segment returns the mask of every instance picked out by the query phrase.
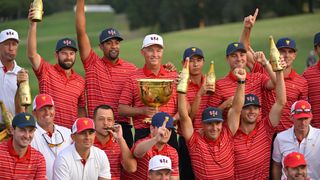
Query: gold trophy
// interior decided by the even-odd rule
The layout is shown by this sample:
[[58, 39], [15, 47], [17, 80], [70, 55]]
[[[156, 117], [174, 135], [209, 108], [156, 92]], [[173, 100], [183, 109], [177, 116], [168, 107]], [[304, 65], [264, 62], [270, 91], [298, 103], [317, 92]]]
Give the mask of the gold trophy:
[[2, 142], [4, 140], [9, 138], [11, 134], [10, 133], [10, 129], [13, 118], [12, 114], [8, 111], [5, 105], [1, 100], [0, 102], [0, 106], [2, 114], [2, 119], [4, 123], [6, 128], [0, 132], [0, 142]]
[[[209, 85], [215, 85], [216, 79], [216, 77], [214, 67], [214, 63], [215, 62], [211, 61], [210, 66], [210, 68], [206, 78], [206, 84]], [[212, 94], [215, 92], [211, 90], [209, 90], [208, 89], [207, 94]]]
[[283, 68], [280, 64], [280, 54], [274, 42], [274, 40], [272, 36], [269, 36], [270, 50], [270, 63], [274, 72], [283, 70]]
[[190, 60], [188, 56], [185, 60], [182, 71], [181, 70], [180, 76], [180, 80], [177, 86], [177, 92], [180, 93], [185, 94], [187, 91], [188, 87], [189, 75], [190, 77], [189, 72], [189, 62]]
[[42, 0], [34, 0], [32, 4], [32, 6], [34, 9], [34, 16], [32, 17], [32, 21], [37, 22], [38, 22], [42, 21], [43, 9], [43, 4]]
[[[138, 86], [141, 100], [145, 105], [151, 107], [155, 107], [158, 111], [158, 108], [162, 105], [166, 104], [170, 99], [172, 95], [173, 89], [173, 80], [167, 79], [140, 79], [136, 81]], [[144, 118], [144, 123], [151, 123], [151, 118], [146, 118], [145, 120]]]
[[31, 94], [31, 90], [29, 85], [29, 81], [27, 79], [26, 81], [22, 81], [19, 86], [18, 90], [20, 103], [21, 106], [27, 106], [31, 105], [32, 101]]

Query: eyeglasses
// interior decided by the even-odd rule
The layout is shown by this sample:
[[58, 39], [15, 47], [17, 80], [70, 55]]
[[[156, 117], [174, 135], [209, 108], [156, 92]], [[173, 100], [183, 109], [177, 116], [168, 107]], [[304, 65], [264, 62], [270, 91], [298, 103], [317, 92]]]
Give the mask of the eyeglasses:
[[57, 130], [58, 134], [56, 137], [56, 139], [60, 140], [59, 143], [54, 144], [51, 139], [48, 135], [47, 133], [42, 134], [43, 137], [50, 148], [57, 147], [58, 147], [64, 143], [64, 138], [62, 134], [59, 130]]
[[311, 111], [311, 109], [298, 109], [294, 110], [293, 114], [297, 114], [306, 113], [310, 113]]

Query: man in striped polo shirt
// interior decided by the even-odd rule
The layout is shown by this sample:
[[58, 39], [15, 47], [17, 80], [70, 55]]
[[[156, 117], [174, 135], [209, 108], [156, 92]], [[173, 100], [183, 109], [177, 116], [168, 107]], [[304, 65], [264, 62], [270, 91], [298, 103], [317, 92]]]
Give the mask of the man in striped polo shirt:
[[102, 104], [108, 104], [113, 108], [116, 122], [122, 125], [124, 136], [129, 147], [131, 147], [133, 143], [133, 139], [131, 131], [132, 126], [129, 124], [130, 120], [124, 117], [120, 118], [118, 115], [118, 103], [121, 92], [125, 84], [125, 80], [132, 72], [136, 70], [136, 66], [133, 64], [123, 60], [119, 57], [120, 49], [120, 43], [123, 39], [118, 31], [113, 28], [108, 28], [102, 31], [99, 38], [99, 45], [100, 49], [103, 53], [103, 57], [99, 57], [92, 49], [89, 38], [86, 32], [86, 21], [84, 9], [84, 0], [77, 0], [76, 9], [76, 30], [81, 60], [84, 66], [86, 78], [86, 88], [89, 117], [93, 118], [94, 108]]
[[32, 140], [36, 129], [36, 122], [32, 115], [28, 113], [19, 113], [13, 118], [12, 125], [10, 129], [12, 136], [9, 140], [5, 141], [0, 144], [0, 175], [1, 179], [38, 179], [42, 180], [47, 179], [46, 174], [46, 165], [45, 160], [42, 154], [30, 146]]
[[[276, 128], [277, 133], [290, 128], [293, 124], [290, 118], [290, 105], [296, 101], [300, 99], [307, 100], [308, 88], [307, 81], [296, 72], [293, 67], [293, 61], [295, 60], [297, 53], [296, 43], [293, 39], [286, 37], [278, 39], [276, 46], [286, 62], [287, 66], [284, 70], [284, 78], [286, 86], [287, 102], [288, 102], [284, 107], [280, 122]], [[254, 16], [249, 16], [244, 19], [244, 28], [242, 34], [241, 39], [246, 49], [251, 49], [250, 44], [250, 34], [255, 22], [256, 16], [257, 18], [257, 9]], [[276, 100], [275, 91], [263, 91], [262, 96], [262, 117], [268, 117], [271, 108]], [[268, 67], [270, 63], [266, 60], [259, 61], [249, 57], [247, 64], [252, 73], [262, 73], [270, 76], [270, 72], [264, 67]]]
[[37, 78], [39, 83], [39, 92], [42, 94], [48, 94], [52, 97], [56, 105], [55, 123], [64, 127], [70, 128], [77, 117], [81, 117], [86, 116], [85, 103], [85, 83], [83, 78], [72, 69], [75, 62], [77, 49], [75, 41], [69, 38], [62, 38], [57, 42], [55, 52], [55, 58], [57, 62], [54, 66], [50, 64], [37, 52], [37, 41], [36, 36], [37, 26], [37, 22], [32, 21], [32, 18], [35, 12], [32, 6], [29, 10], [29, 29], [27, 43], [27, 55]]
[[[319, 73], [320, 75], [320, 61], [315, 65], [310, 67], [306, 70], [305, 71], [302, 76], [307, 80], [308, 86], [308, 99], [313, 108], [313, 115], [314, 115], [311, 123], [313, 127], [320, 128], [320, 95], [319, 97], [320, 90], [319, 86], [320, 82]], [[314, 37], [314, 50], [315, 52], [318, 56], [320, 59], [320, 32], [318, 32]]]
[[137, 171], [134, 173], [129, 173], [125, 172], [125, 176], [124, 179], [129, 180], [146, 180], [148, 176], [148, 168], [149, 160], [153, 157], [157, 155], [162, 155], [166, 156], [170, 158], [172, 162], [172, 167], [173, 171], [170, 179], [175, 180], [179, 180], [178, 155], [176, 149], [169, 145], [168, 142], [170, 138], [171, 134], [174, 130], [173, 119], [168, 113], [163, 112], [159, 112], [153, 116], [150, 128], [150, 132], [151, 132], [149, 136], [145, 138], [140, 140], [133, 145], [132, 151], [137, 160]]
[[234, 116], [237, 123], [241, 124], [234, 137], [235, 170], [235, 179], [239, 180], [258, 179], [268, 179], [269, 175], [270, 159], [271, 155], [272, 137], [275, 132], [275, 128], [278, 124], [281, 116], [282, 110], [286, 103], [286, 93], [283, 75], [283, 71], [276, 71], [276, 95], [277, 99], [270, 111], [269, 116], [259, 120], [260, 109], [261, 105], [257, 96], [253, 94], [248, 94], [242, 97], [244, 100], [240, 104], [235, 106], [236, 107]]
[[238, 84], [233, 102], [228, 114], [228, 118], [227, 123], [223, 124], [222, 112], [219, 108], [209, 107], [202, 112], [202, 131], [198, 132], [194, 130], [191, 119], [188, 114], [187, 102], [185, 94], [178, 94], [178, 100], [179, 106], [178, 106], [180, 118], [180, 124], [181, 132], [186, 141], [188, 147], [195, 179], [234, 179], [234, 148], [233, 137], [240, 125], [236, 121], [235, 111], [242, 107], [239, 104], [244, 101], [243, 95], [244, 97], [246, 78], [246, 73], [244, 69], [240, 68], [235, 68], [233, 72]]
[[115, 123], [114, 114], [113, 110], [110, 106], [106, 105], [101, 105], [96, 107], [94, 111], [94, 120], [96, 131], [96, 135], [94, 145], [104, 151], [109, 159], [111, 172], [112, 176], [112, 180], [120, 180], [122, 168], [126, 171], [131, 173], [136, 171], [137, 167], [137, 163], [135, 158], [134, 158], [132, 153], [128, 147], [123, 137], [121, 125]]
[[[150, 132], [150, 125], [144, 122], [144, 118], [150, 118], [157, 112], [156, 108], [147, 106], [142, 103], [137, 86], [137, 80], [146, 78], [153, 79], [168, 79], [175, 80], [177, 76], [176, 71], [169, 71], [164, 68], [162, 64], [162, 60], [164, 48], [164, 43], [162, 37], [156, 34], [149, 34], [144, 38], [141, 50], [141, 53], [144, 57], [145, 63], [144, 67], [137, 70], [127, 78], [125, 86], [127, 88], [123, 88], [119, 101], [119, 115], [127, 117], [133, 117], [134, 126], [135, 130], [135, 141], [148, 136]], [[172, 95], [168, 103], [160, 106], [158, 109], [158, 111], [162, 111], [167, 113], [172, 117], [176, 115], [177, 113], [176, 87], [174, 85]], [[175, 131], [173, 131], [169, 144], [177, 149], [178, 148], [177, 141], [177, 136]]]

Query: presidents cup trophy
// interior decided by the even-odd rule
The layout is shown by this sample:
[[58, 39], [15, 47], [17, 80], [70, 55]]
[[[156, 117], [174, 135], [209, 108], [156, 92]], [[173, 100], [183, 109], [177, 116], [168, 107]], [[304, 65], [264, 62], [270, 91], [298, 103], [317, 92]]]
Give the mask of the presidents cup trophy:
[[[145, 105], [151, 107], [155, 107], [158, 111], [158, 108], [162, 105], [166, 104], [170, 99], [173, 91], [173, 80], [167, 79], [141, 79], [137, 80], [137, 82], [138, 87], [141, 100]], [[146, 118], [145, 120], [144, 118], [144, 123], [151, 123], [151, 118]]]

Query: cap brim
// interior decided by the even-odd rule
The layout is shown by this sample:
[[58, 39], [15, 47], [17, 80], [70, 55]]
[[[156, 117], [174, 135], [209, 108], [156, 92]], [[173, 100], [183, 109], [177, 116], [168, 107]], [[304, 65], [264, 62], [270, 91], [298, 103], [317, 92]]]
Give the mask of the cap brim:
[[189, 56], [191, 57], [196, 55], [201, 57], [204, 58], [204, 56], [198, 53], [194, 53]]
[[244, 49], [242, 48], [238, 48], [240, 49], [235, 49], [235, 50], [227, 54], [227, 56], [228, 56], [233, 53], [239, 51], [244, 53], [248, 52]]
[[244, 104], [243, 107], [244, 108], [248, 106], [252, 106], [250, 105], [254, 106], [259, 107], [260, 109], [261, 105], [253, 103], [246, 103], [248, 104]]
[[142, 47], [141, 49], [154, 45], [157, 45], [163, 48], [165, 47], [161, 44], [157, 43], [150, 43], [148, 44], [147, 44], [143, 46]]
[[293, 164], [287, 165], [286, 166], [286, 167], [295, 168], [299, 166], [306, 166], [307, 165], [306, 162], [294, 162]]
[[76, 51], [75, 52], [79, 51], [78, 50], [77, 48], [70, 46], [65, 46], [63, 47], [62, 47], [56, 50], [56, 52], [57, 52], [64, 48], [70, 48]]
[[73, 133], [73, 134], [78, 133], [80, 133], [86, 130], [94, 130], [95, 132], [95, 129], [93, 128], [83, 128], [85, 129], [78, 130], [78, 131]]
[[101, 44], [111, 39], [118, 39], [116, 40], [121, 41], [124, 39], [122, 37], [118, 36], [111, 36], [113, 37], [108, 37], [100, 41], [100, 45]]
[[34, 110], [39, 110], [41, 108], [45, 106], [55, 106], [53, 104], [48, 102], [49, 103], [46, 103], [38, 107], [36, 105], [36, 109]]
[[172, 173], [174, 170], [167, 167], [156, 167], [158, 168], [149, 169], [154, 171], [161, 170], [170, 170]]
[[293, 114], [293, 118], [295, 119], [308, 118], [312, 118], [312, 113], [301, 113], [299, 114]]
[[21, 125], [16, 125], [16, 127], [23, 128], [28, 127], [32, 127], [36, 128], [36, 125], [34, 124], [23, 124]]
[[216, 122], [223, 122], [224, 120], [220, 118], [212, 118], [208, 119], [202, 120], [203, 123]]
[[19, 39], [13, 38], [8, 38], [6, 39], [5, 39], [1, 41], [0, 42], [0, 43], [4, 42], [8, 40], [14, 40], [18, 42], [19, 44], [20, 40]]
[[287, 48], [291, 49], [295, 51], [297, 51], [297, 49], [295, 48], [293, 48], [289, 46], [281, 46], [276, 48], [279, 50], [283, 48]]

